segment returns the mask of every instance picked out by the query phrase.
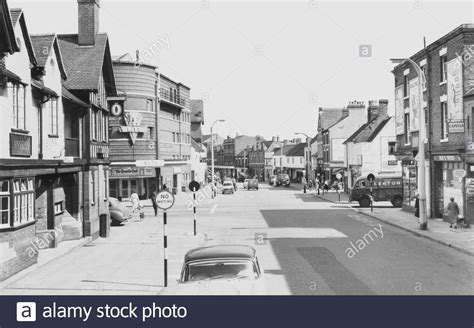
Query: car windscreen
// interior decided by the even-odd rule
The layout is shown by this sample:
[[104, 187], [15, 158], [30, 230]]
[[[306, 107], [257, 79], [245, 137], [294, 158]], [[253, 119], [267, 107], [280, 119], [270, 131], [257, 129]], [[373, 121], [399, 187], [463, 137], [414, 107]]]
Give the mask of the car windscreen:
[[218, 260], [214, 261], [210, 261], [190, 263], [186, 266], [183, 279], [181, 280], [184, 282], [207, 280], [228, 279], [238, 279], [242, 278], [249, 279], [255, 279], [259, 277], [259, 273], [258, 270], [252, 261], [248, 260]]
[[282, 179], [286, 179], [290, 177], [286, 174], [281, 174], [277, 176], [279, 177], [278, 178]]

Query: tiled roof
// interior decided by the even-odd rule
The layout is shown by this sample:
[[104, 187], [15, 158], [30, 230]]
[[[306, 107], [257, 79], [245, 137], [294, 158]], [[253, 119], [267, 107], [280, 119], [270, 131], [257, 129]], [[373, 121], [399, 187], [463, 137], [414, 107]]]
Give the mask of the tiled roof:
[[344, 141], [344, 145], [345, 144], [349, 142], [353, 142], [356, 137], [369, 125], [369, 123], [365, 123], [354, 132], [349, 138]]
[[269, 140], [271, 141], [264, 141], [263, 143], [267, 148], [271, 146], [273, 142], [274, 141]]
[[55, 37], [54, 33], [49, 35], [32, 35], [30, 36], [38, 63], [38, 66], [43, 67], [45, 66], [50, 50], [52, 47]]
[[202, 146], [195, 141], [195, 140], [191, 138], [191, 144], [193, 148], [196, 152], [203, 152]]
[[289, 150], [286, 156], [304, 156], [304, 150], [307, 145], [306, 143], [299, 143]]
[[[108, 45], [108, 38], [107, 34], [99, 34], [96, 36], [95, 45], [90, 47], [78, 46], [78, 34], [72, 35], [58, 35], [59, 44], [68, 76], [68, 80], [64, 82], [64, 86], [70, 90], [97, 90], [99, 84], [99, 80], [103, 70], [104, 62]], [[108, 85], [108, 87], [115, 88], [115, 85], [112, 86]]]
[[[283, 155], [286, 156], [287, 156], [290, 151], [297, 145], [293, 144], [290, 144], [288, 145], [284, 145], [283, 148]], [[275, 156], [280, 156], [281, 152], [281, 147], [276, 147], [273, 151]]]
[[384, 128], [386, 124], [390, 121], [391, 117], [388, 117], [384, 116], [373, 122], [368, 126], [366, 130], [368, 132], [361, 135], [356, 138], [356, 142], [369, 142], [373, 141], [380, 131]]
[[344, 109], [342, 108], [322, 108], [319, 113], [319, 115], [318, 128], [322, 130], [328, 129], [329, 127], [333, 125], [342, 119], [344, 115]]
[[22, 9], [18, 8], [10, 9], [10, 13], [13, 25], [16, 26], [17, 22], [18, 22], [20, 17], [22, 13]]

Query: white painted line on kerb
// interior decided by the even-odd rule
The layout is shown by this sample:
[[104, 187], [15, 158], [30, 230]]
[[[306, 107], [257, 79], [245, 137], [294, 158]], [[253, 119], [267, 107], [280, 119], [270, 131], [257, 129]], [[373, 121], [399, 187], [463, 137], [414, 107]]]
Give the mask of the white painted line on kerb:
[[217, 208], [218, 204], [214, 204], [210, 211], [210, 214], [214, 214]]

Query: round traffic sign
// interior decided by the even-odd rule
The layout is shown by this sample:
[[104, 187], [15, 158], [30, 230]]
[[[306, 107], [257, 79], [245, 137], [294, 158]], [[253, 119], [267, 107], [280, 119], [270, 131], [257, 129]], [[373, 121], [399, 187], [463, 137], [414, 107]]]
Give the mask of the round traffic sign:
[[174, 205], [175, 199], [174, 195], [167, 191], [163, 191], [159, 192], [156, 198], [156, 202], [157, 206], [161, 209], [166, 210], [170, 208]]
[[372, 182], [376, 179], [375, 178], [374, 174], [369, 174], [367, 177], [367, 181], [368, 179], [371, 183]]
[[189, 189], [194, 192], [197, 192], [200, 188], [200, 184], [196, 181], [191, 181], [189, 184]]

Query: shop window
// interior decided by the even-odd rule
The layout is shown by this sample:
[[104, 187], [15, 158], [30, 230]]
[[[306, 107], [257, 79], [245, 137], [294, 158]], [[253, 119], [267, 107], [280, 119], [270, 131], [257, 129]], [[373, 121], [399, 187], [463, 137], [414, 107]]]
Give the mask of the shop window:
[[8, 227], [10, 224], [10, 196], [11, 198], [10, 189], [10, 184], [9, 180], [4, 180], [0, 181], [0, 227]]
[[410, 120], [409, 113], [405, 113], [404, 120], [404, 128], [405, 134], [404, 138], [405, 144], [410, 144], [411, 140], [410, 139]]
[[21, 225], [34, 220], [34, 181], [31, 177], [30, 179], [17, 179], [13, 180], [13, 225]]

